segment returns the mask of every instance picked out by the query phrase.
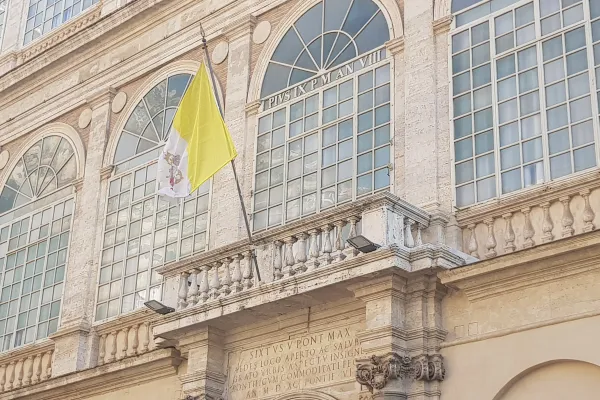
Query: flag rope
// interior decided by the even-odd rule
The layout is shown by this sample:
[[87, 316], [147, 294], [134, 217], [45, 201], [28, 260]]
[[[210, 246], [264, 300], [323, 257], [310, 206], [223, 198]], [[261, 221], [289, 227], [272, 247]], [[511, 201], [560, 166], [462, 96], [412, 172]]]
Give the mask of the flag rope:
[[[215, 94], [215, 99], [220, 112], [224, 121], [225, 118], [220, 98], [217, 91], [217, 87], [211, 60], [208, 51], [206, 36], [201, 22], [199, 22], [202, 41], [202, 45], [204, 50], [206, 62], [209, 72]], [[234, 159], [232, 159], [231, 164], [239, 198], [246, 227], [249, 244], [253, 245], [252, 236], [248, 217], [239, 181]], [[260, 269], [259, 271], [256, 255], [254, 249], [251, 250], [252, 255], [251, 256], [257, 275], [258, 280], [261, 281]]]

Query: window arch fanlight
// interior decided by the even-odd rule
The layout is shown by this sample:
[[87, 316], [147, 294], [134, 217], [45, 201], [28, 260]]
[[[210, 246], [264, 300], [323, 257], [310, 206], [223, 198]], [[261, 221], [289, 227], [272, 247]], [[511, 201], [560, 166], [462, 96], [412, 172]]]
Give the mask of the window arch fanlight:
[[190, 196], [180, 201], [171, 201], [156, 194], [157, 159], [167, 137], [178, 106], [193, 75], [186, 73], [172, 73], [145, 93], [131, 112], [124, 125], [114, 153], [115, 172], [109, 182], [95, 319], [101, 320], [131, 311], [150, 299], [161, 300], [163, 285], [160, 275], [155, 271], [158, 267], [206, 250], [210, 202], [210, 181]]
[[454, 0], [452, 9], [456, 12], [451, 36], [450, 53], [451, 79], [451, 114], [453, 135], [455, 199], [459, 208], [513, 194], [527, 188], [591, 171], [599, 165], [599, 100], [600, 87], [596, 77], [600, 76], [600, 0], [492, 0], [470, 1]]
[[323, 0], [312, 7], [294, 22], [275, 49], [264, 76], [257, 134], [254, 184], [253, 227], [255, 231], [279, 225], [382, 190], [390, 190], [392, 142], [391, 60], [383, 44], [389, 39], [389, 27], [381, 9], [371, 0]]
[[18, 158], [3, 187], [0, 202], [3, 214], [0, 218], [0, 349], [4, 351], [45, 338], [57, 330], [59, 322], [74, 203], [71, 185], [77, 176], [78, 158], [70, 139], [52, 133], [35, 142]]
[[262, 87], [261, 97], [265, 97], [348, 61], [382, 45], [389, 40], [389, 30], [386, 19], [379, 7], [370, 0], [323, 0], [311, 8], [290, 27], [275, 50], [267, 68]]

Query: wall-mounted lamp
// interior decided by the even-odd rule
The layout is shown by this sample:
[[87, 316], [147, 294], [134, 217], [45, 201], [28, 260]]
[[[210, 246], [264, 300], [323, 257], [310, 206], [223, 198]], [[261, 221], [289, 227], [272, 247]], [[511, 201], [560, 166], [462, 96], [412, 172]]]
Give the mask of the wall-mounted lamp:
[[146, 302], [145, 301], [144, 305], [151, 310], [159, 314], [163, 315], [171, 313], [175, 311], [175, 309], [167, 306], [155, 300], [151, 300]]
[[369, 253], [374, 251], [381, 247], [381, 246], [371, 241], [362, 235], [359, 235], [354, 237], [347, 239], [348, 244], [356, 249], [362, 253]]

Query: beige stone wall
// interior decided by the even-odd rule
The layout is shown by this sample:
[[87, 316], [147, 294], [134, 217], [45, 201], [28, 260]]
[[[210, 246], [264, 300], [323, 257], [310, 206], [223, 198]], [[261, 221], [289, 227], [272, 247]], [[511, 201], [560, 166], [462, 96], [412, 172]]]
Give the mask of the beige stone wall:
[[91, 397], [89, 397], [85, 400], [123, 400], [127, 399], [162, 400], [181, 400], [181, 384], [177, 376], [172, 377], [159, 379], [119, 390], [111, 390], [111, 388], [106, 388], [106, 393]]

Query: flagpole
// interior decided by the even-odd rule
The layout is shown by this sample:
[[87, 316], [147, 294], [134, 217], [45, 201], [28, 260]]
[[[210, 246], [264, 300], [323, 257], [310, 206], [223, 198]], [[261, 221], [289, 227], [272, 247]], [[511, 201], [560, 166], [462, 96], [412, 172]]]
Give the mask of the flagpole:
[[[216, 102], [222, 117], [224, 120], [224, 114], [219, 96], [218, 96], [216, 83], [213, 70], [212, 65], [208, 51], [206, 36], [201, 23], [200, 24], [200, 28], [202, 39], [202, 45], [204, 50], [206, 62], [208, 67], [212, 83], [215, 93]], [[238, 177], [234, 159], [232, 159], [231, 164], [239, 198], [241, 205], [248, 237], [249, 244], [252, 245], [253, 243], [249, 221]], [[261, 281], [261, 276], [254, 250], [252, 250], [252, 258], [257, 275], [258, 280]]]

